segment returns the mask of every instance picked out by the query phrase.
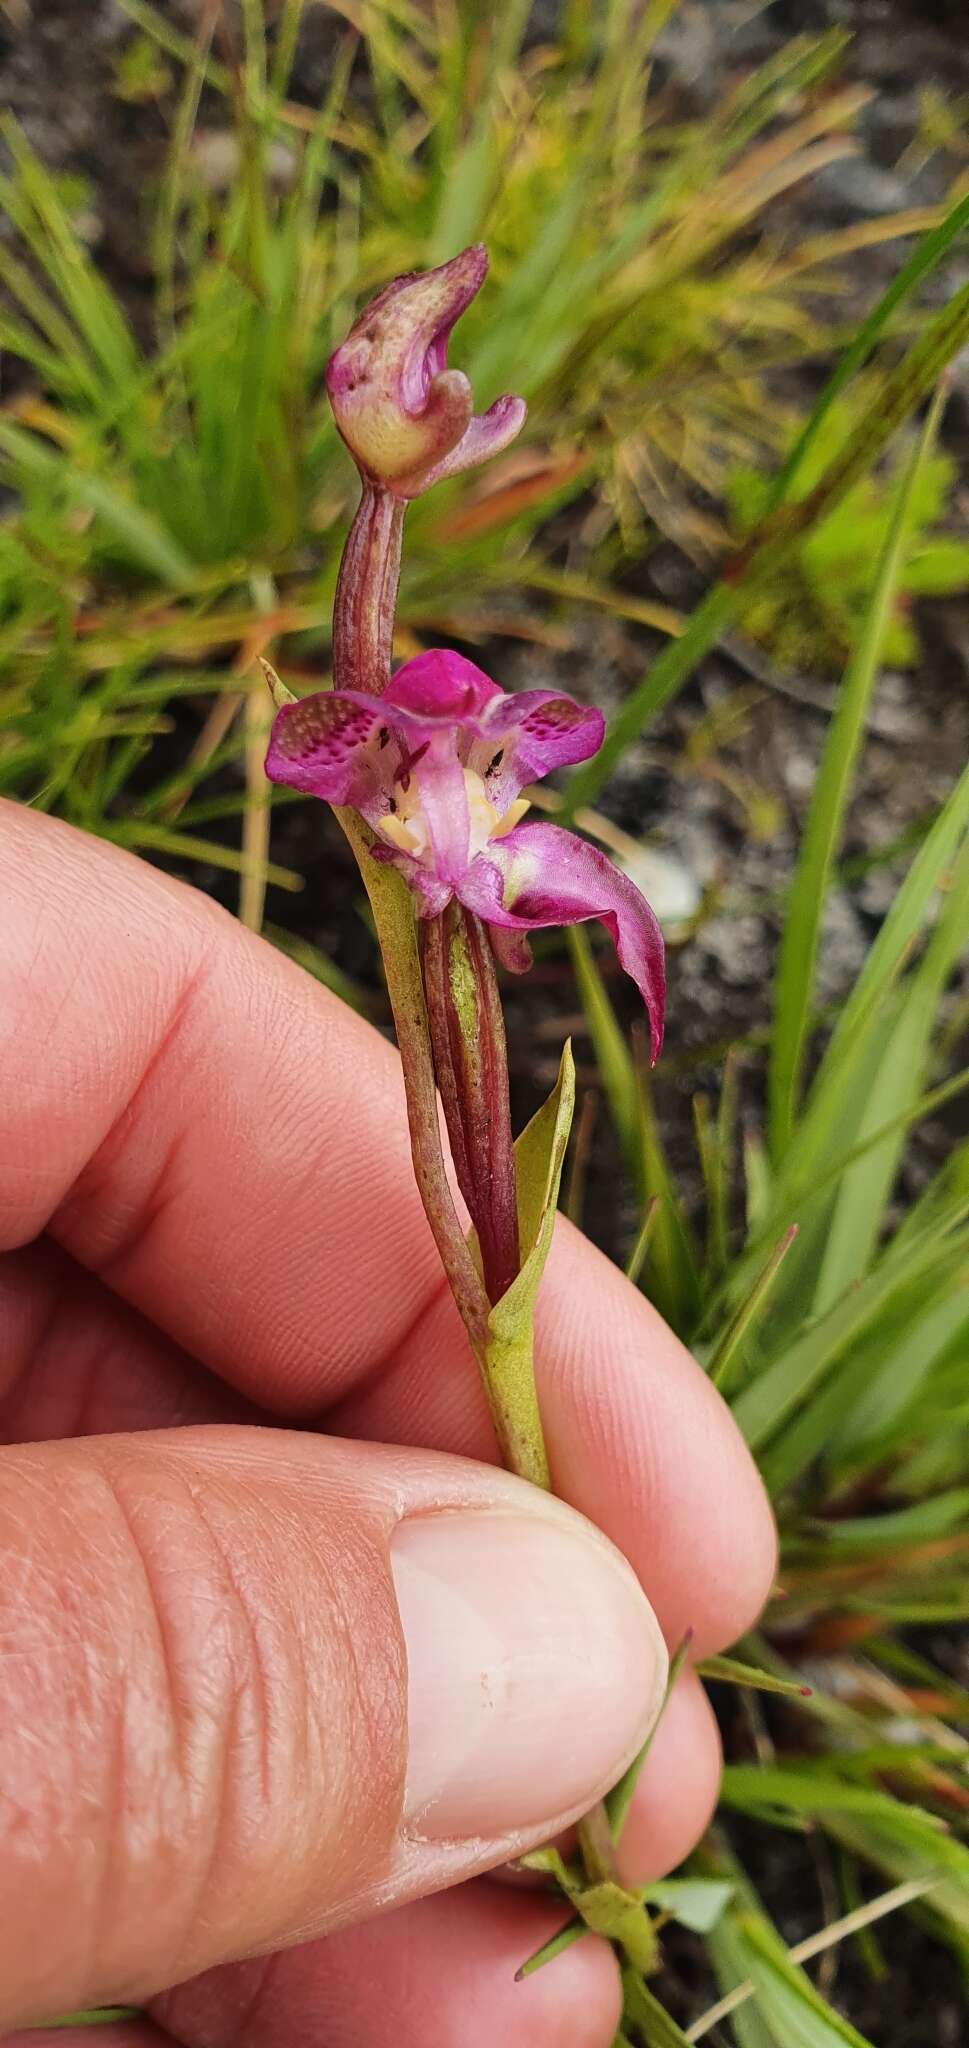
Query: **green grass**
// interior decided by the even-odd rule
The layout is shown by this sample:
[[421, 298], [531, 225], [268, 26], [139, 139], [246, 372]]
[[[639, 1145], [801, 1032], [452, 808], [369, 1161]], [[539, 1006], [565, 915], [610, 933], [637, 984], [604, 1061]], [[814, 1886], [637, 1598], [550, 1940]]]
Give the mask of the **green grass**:
[[[679, 1890], [654, 1888], [649, 1913], [691, 1925], [724, 2001], [684, 2034], [631, 1966], [622, 2039], [632, 2044], [732, 2038], [743, 2048], [859, 2042], [780, 1938], [731, 1837], [731, 1815], [812, 1836], [838, 1902], [815, 1946], [851, 1939], [877, 1975], [877, 1914], [910, 1908], [933, 1936], [969, 1960], [964, 1748], [956, 1729], [969, 1700], [929, 1659], [919, 1628], [965, 1621], [969, 1600], [965, 1523], [969, 1461], [969, 1144], [958, 1146], [903, 1214], [894, 1199], [911, 1135], [963, 1087], [946, 993], [969, 936], [969, 776], [907, 839], [908, 870], [855, 987], [835, 1018], [819, 1021], [815, 982], [824, 902], [838, 872], [867, 713], [882, 661], [898, 657], [899, 593], [959, 581], [963, 557], [938, 535], [952, 475], [933, 445], [946, 363], [969, 336], [969, 290], [939, 307], [937, 268], [969, 225], [969, 199], [879, 226], [911, 246], [890, 287], [856, 329], [840, 318], [852, 256], [872, 227], [805, 242], [772, 226], [771, 200], [851, 148], [859, 91], [837, 82], [843, 38], [799, 39], [759, 71], [728, 78], [709, 118], [685, 124], [652, 80], [651, 45], [676, 0], [566, 7], [558, 43], [525, 48], [520, 0], [487, 27], [468, 0], [419, 11], [384, 0], [337, 47], [325, 105], [308, 111], [289, 97], [300, 0], [286, 0], [267, 49], [254, 3], [243, 49], [183, 38], [146, 0], [124, 0], [133, 34], [116, 76], [119, 94], [169, 108], [172, 148], [145, 222], [156, 280], [154, 335], [144, 348], [77, 233], [75, 189], [50, 175], [9, 121], [0, 202], [7, 226], [0, 345], [24, 367], [21, 388], [0, 410], [0, 477], [12, 498], [0, 530], [0, 790], [175, 866], [203, 860], [238, 876], [240, 915], [261, 927], [266, 882], [296, 893], [302, 877], [271, 862], [258, 653], [272, 644], [298, 687], [326, 672], [333, 582], [356, 485], [322, 397], [322, 367], [360, 302], [387, 276], [486, 237], [494, 271], [455, 348], [485, 405], [503, 388], [525, 392], [531, 411], [524, 441], [483, 475], [446, 486], [409, 512], [399, 651], [436, 636], [562, 638], [580, 607], [652, 626], [667, 642], [612, 722], [603, 753], [568, 781], [564, 813], [582, 812], [725, 630], [739, 623], [782, 655], [789, 594], [814, 592], [803, 629], [820, 668], [838, 644], [848, 655], [789, 892], [767, 1040], [729, 1052], [719, 1101], [694, 1106], [704, 1213], [688, 1209], [664, 1150], [664, 1098], [678, 1053], [651, 1080], [624, 1035], [585, 935], [572, 934], [572, 957], [602, 1086], [642, 1214], [629, 1268], [694, 1350], [732, 1406], [770, 1486], [781, 1522], [785, 1595], [738, 1654], [761, 1685], [790, 1693], [810, 1665], [811, 1698], [778, 1704], [747, 1693], [758, 1762], [729, 1764], [720, 1817]], [[623, 589], [623, 570], [670, 530], [712, 567], [709, 593], [689, 619]], [[207, 188], [193, 142], [202, 93], [223, 97], [237, 143], [236, 174], [224, 196]], [[810, 359], [833, 365], [810, 417], [778, 402], [774, 373]], [[266, 934], [359, 1008], [371, 1000], [307, 942], [272, 926]], [[767, 1103], [764, 1119], [739, 1127], [746, 1068]], [[566, 569], [556, 548], [555, 515], [579, 499]], [[731, 537], [728, 502], [741, 477], [744, 538]], [[926, 400], [924, 427], [902, 446], [893, 438]], [[582, 1159], [575, 1160], [568, 1203], [581, 1211]]]
[[[661, 1079], [650, 1083], [624, 1040], [584, 934], [570, 937], [599, 1072], [649, 1229], [642, 1283], [712, 1374], [756, 1455], [781, 1520], [783, 1597], [743, 1652], [774, 1677], [823, 1674], [775, 1764], [768, 1723], [761, 1726], [761, 1761], [727, 1767], [722, 1805], [770, 1827], [812, 1826], [842, 1861], [846, 1899], [861, 1870], [879, 1875], [964, 1962], [969, 1960], [969, 1850], [958, 1828], [965, 1815], [965, 1696], [911, 1649], [912, 1628], [963, 1624], [969, 1611], [969, 1408], [964, 1377], [969, 1338], [969, 1144], [958, 1145], [899, 1221], [892, 1200], [910, 1131], [969, 1083], [969, 1071], [954, 1073], [941, 1000], [969, 940], [969, 769], [961, 776], [924, 839], [833, 1030], [819, 1034], [812, 1017], [821, 914], [836, 859], [868, 702], [905, 558], [908, 515], [941, 412], [941, 392], [910, 455], [873, 583], [867, 612], [832, 720], [788, 896], [765, 1078], [771, 1110], [766, 1144], [755, 1138], [737, 1172], [736, 1071], [727, 1066], [719, 1115], [698, 1104], [697, 1134], [706, 1195], [707, 1239], [700, 1245], [661, 1147]], [[786, 1953], [720, 1830], [692, 1862], [698, 1873], [731, 1873], [731, 1902], [709, 1937], [710, 1958], [724, 1990], [754, 1985], [731, 2020], [740, 2048], [859, 2042]], [[647, 2043], [683, 2039], [635, 1995], [629, 2015]]]

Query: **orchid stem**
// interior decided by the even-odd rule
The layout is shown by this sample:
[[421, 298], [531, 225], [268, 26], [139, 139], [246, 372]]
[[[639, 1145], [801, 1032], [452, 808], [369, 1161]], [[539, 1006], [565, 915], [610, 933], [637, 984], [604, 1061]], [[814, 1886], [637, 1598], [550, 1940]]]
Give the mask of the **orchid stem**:
[[[454, 905], [437, 918], [416, 921], [407, 884], [391, 865], [372, 859], [370, 831], [353, 809], [333, 807], [358, 862], [374, 916], [401, 1057], [415, 1175], [426, 1215], [484, 1382], [503, 1459], [508, 1468], [546, 1488], [550, 1482], [532, 1376], [520, 1390], [492, 1372], [490, 1311], [516, 1280], [519, 1269], [517, 1204], [504, 1027], [490, 941], [480, 921]], [[332, 662], [335, 687], [381, 695], [389, 684], [405, 503], [390, 491], [366, 479], [341, 562], [334, 608]], [[476, 1226], [481, 1270], [465, 1237], [448, 1181], [438, 1110], [440, 1086], [458, 1181]]]
[[373, 912], [402, 1064], [414, 1169], [422, 1202], [453, 1294], [477, 1358], [482, 1359], [487, 1341], [488, 1299], [462, 1229], [448, 1181], [440, 1129], [435, 1071], [414, 916], [407, 884], [393, 868], [370, 857], [368, 832], [354, 811], [335, 807], [335, 813], [355, 854]]
[[[483, 1357], [487, 1336], [488, 1300], [458, 1217], [447, 1176], [439, 1122], [434, 1061], [411, 896], [403, 877], [371, 857], [369, 830], [353, 809], [335, 807], [336, 815], [356, 857], [373, 912], [402, 1063], [415, 1175], [423, 1204], [449, 1282], [476, 1356]], [[365, 480], [358, 509], [345, 545], [337, 587], [333, 625], [333, 671], [335, 686], [382, 694], [390, 679], [394, 617], [400, 565], [404, 503], [390, 492]]]

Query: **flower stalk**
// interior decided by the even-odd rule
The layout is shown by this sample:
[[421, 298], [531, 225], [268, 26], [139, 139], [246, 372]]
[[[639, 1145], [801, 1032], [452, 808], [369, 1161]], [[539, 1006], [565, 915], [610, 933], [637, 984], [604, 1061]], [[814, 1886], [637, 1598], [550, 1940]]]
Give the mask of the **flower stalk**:
[[343, 552], [335, 594], [332, 645], [333, 683], [337, 692], [351, 689], [380, 695], [390, 680], [393, 633], [399, 583], [405, 502], [383, 486], [364, 477], [359, 504]]

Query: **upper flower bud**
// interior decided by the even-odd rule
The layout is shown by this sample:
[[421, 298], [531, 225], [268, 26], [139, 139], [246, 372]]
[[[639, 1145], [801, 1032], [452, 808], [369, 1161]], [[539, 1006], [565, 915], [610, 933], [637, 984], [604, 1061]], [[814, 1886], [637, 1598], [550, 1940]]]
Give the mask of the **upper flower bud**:
[[443, 478], [477, 465], [506, 446], [519, 432], [527, 412], [523, 399], [501, 396], [484, 415], [474, 416], [471, 384], [463, 373], [446, 367], [447, 344], [451, 329], [479, 290], [487, 271], [487, 252], [481, 244], [471, 246], [444, 265], [425, 273], [410, 273], [394, 279], [369, 303], [327, 365], [326, 382], [338, 429], [363, 475], [386, 485], [398, 497], [410, 499]]

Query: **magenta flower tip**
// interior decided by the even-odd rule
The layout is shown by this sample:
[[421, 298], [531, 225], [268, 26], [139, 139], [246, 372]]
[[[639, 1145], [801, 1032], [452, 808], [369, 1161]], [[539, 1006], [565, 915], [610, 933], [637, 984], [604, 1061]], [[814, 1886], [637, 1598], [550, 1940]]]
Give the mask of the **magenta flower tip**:
[[419, 916], [436, 916], [455, 898], [489, 925], [496, 953], [517, 972], [529, 965], [527, 934], [541, 927], [600, 919], [612, 934], [620, 964], [636, 983], [649, 1012], [653, 1061], [661, 1049], [665, 993], [663, 940], [655, 916], [633, 883], [598, 849], [567, 830], [541, 822], [521, 822], [528, 805], [520, 790], [554, 769], [590, 758], [603, 741], [602, 713], [552, 689], [507, 694], [470, 661], [450, 650], [431, 650], [403, 665], [381, 696], [350, 690], [319, 693], [281, 707], [274, 721], [266, 767], [270, 779], [358, 811], [373, 828], [373, 856], [397, 865], [414, 891]]
[[502, 397], [484, 415], [474, 416], [471, 384], [462, 372], [447, 368], [447, 345], [452, 327], [479, 291], [489, 267], [485, 245], [476, 243], [433, 271], [408, 273], [391, 281], [363, 311], [327, 366], [326, 383], [338, 429], [363, 475], [386, 486], [403, 499], [415, 496], [435, 482], [482, 462], [514, 438], [525, 419], [523, 400]]

